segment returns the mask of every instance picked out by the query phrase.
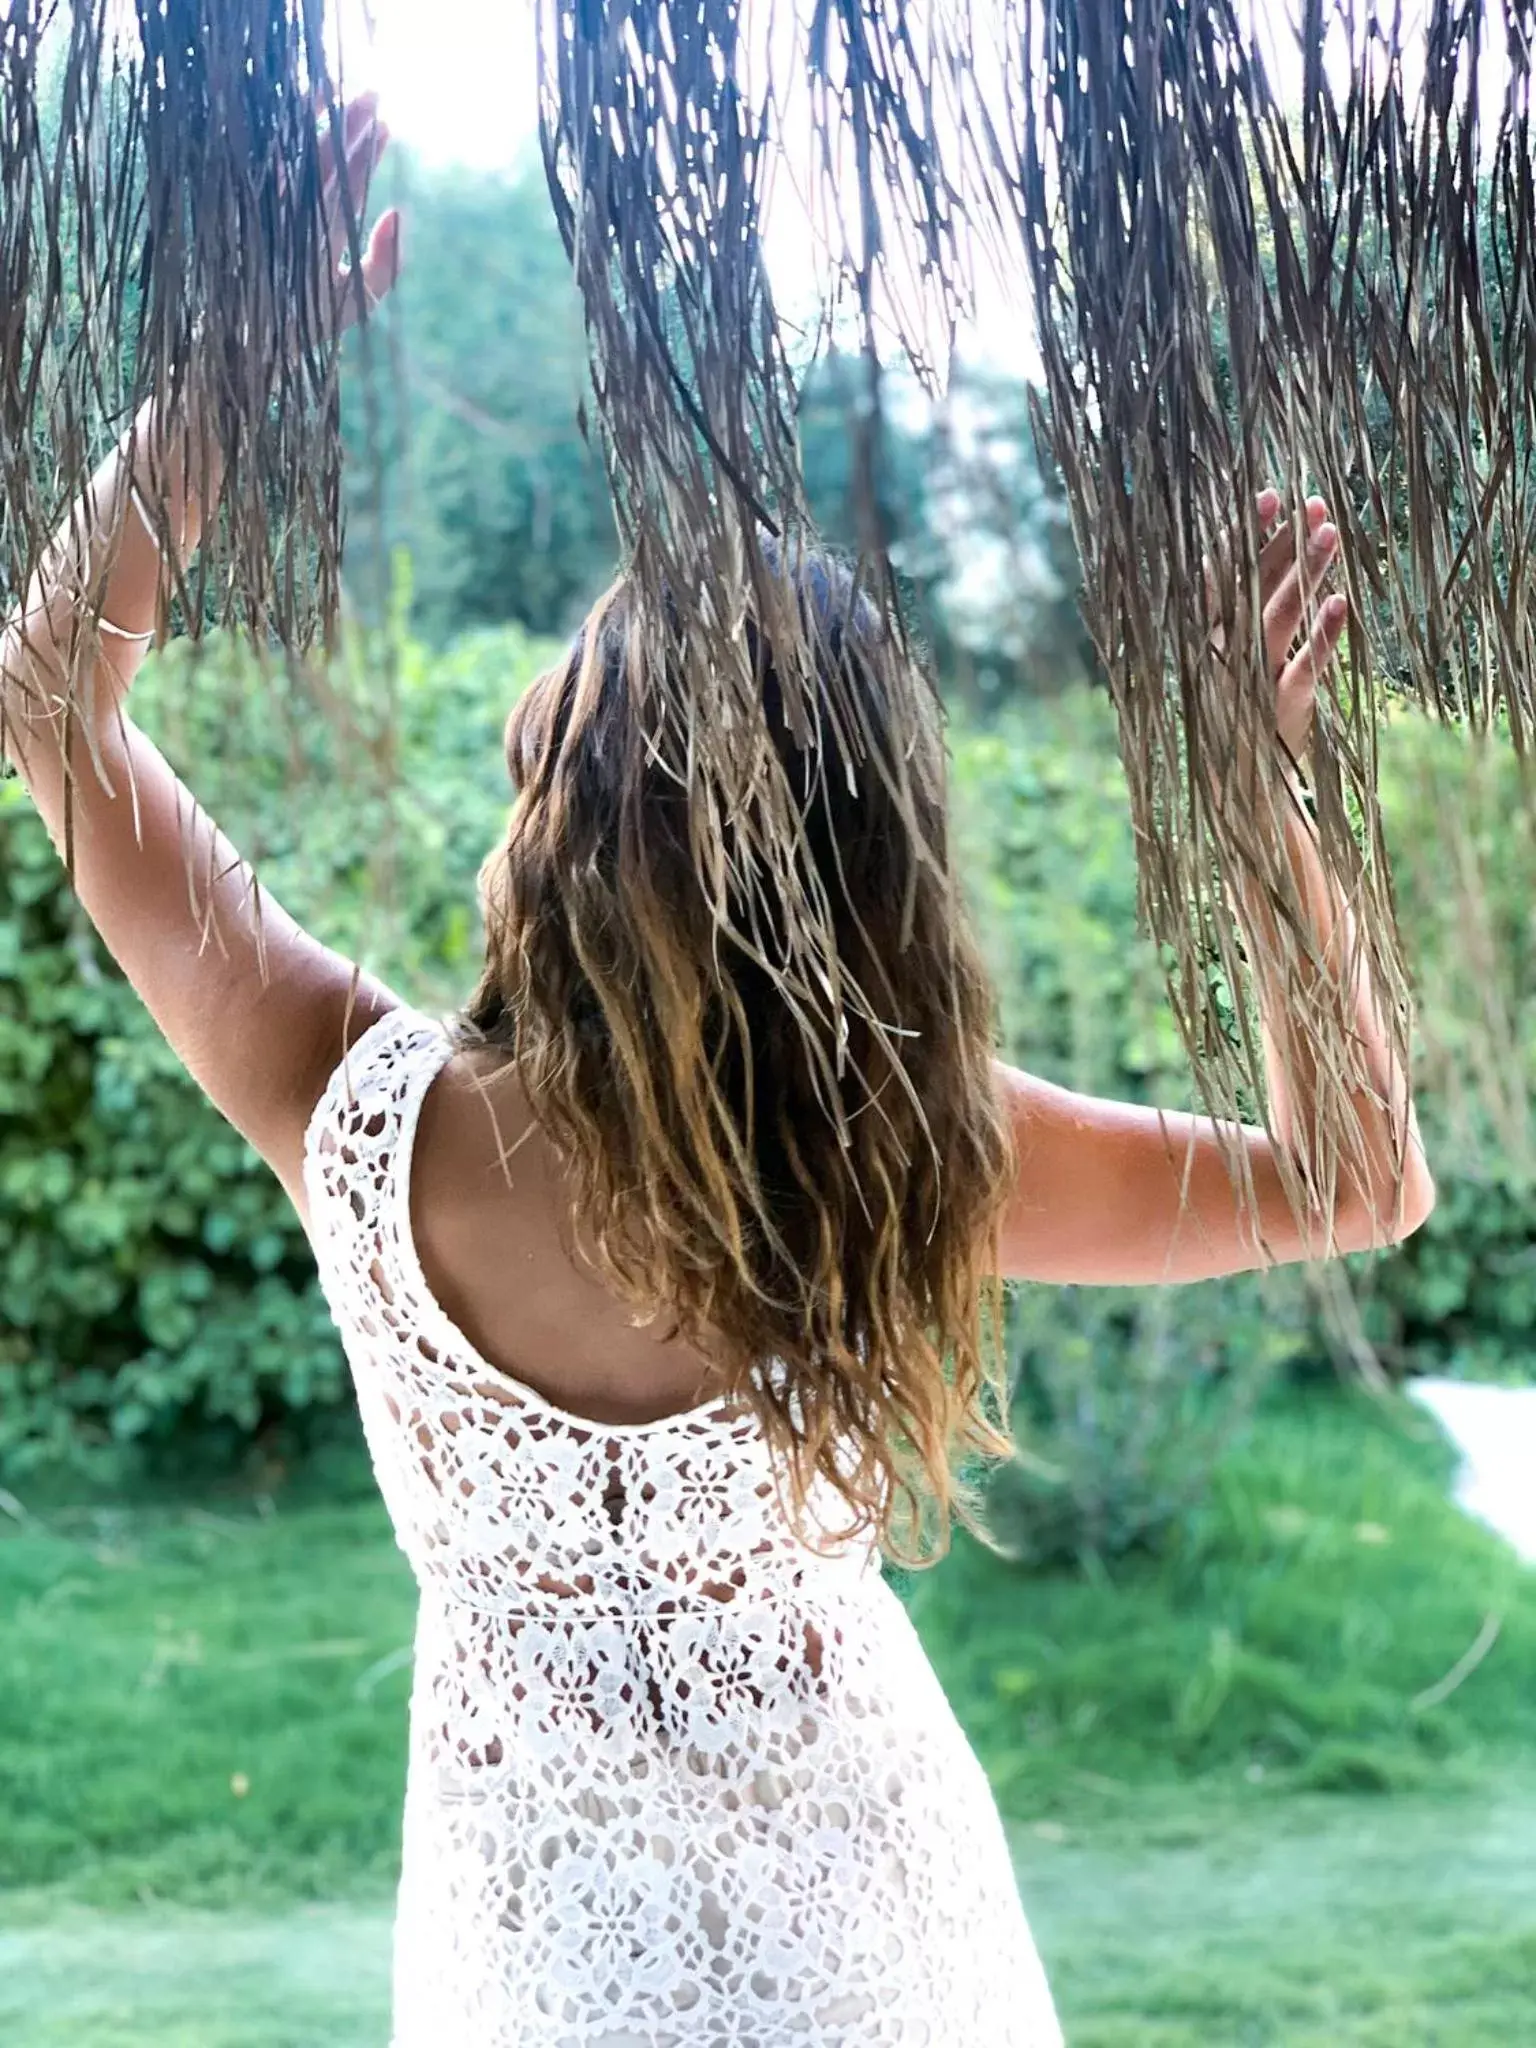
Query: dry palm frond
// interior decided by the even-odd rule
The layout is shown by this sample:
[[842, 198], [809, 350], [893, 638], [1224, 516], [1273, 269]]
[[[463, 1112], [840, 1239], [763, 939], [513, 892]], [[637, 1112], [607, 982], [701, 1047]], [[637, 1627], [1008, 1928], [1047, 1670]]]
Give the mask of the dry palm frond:
[[[938, 866], [943, 797], [901, 742], [915, 727], [902, 698], [931, 687], [910, 664], [887, 657], [880, 678], [892, 716], [874, 723], [850, 686], [821, 698], [815, 676], [854, 656], [816, 647], [819, 627], [796, 598], [796, 561], [807, 534], [794, 415], [795, 391], [768, 286], [760, 235], [772, 124], [769, 99], [746, 91], [737, 9], [552, 3], [543, 15], [543, 131], [550, 190], [583, 297], [593, 349], [595, 392], [621, 533], [629, 547], [650, 652], [636, 683], [648, 696], [656, 756], [691, 800], [696, 860], [721, 935], [767, 971], [803, 1033], [828, 1115], [843, 1120], [850, 1017], [867, 1025], [881, 1054], [879, 1070], [903, 1076], [899, 1026], [883, 1018], [879, 991], [852, 985], [832, 940], [835, 911], [807, 843], [807, 791], [786, 768], [771, 731], [749, 611], [772, 646], [788, 729], [802, 745], [808, 777], [825, 762], [814, 744], [823, 727], [851, 772], [885, 779], [913, 822], [913, 845]], [[888, 570], [873, 556], [869, 599], [895, 613]], [[871, 1114], [883, 1115], [877, 1083], [866, 1074]]]
[[[1212, 680], [1210, 563], [1226, 632], [1257, 586], [1256, 539], [1241, 511], [1270, 480], [1325, 492], [1342, 531], [1341, 576], [1353, 608], [1349, 656], [1324, 708], [1311, 773], [1317, 820], [1406, 1059], [1409, 1015], [1375, 795], [1376, 706], [1387, 688], [1478, 726], [1502, 710], [1521, 745], [1533, 720], [1536, 341], [1536, 168], [1529, 117], [1532, 5], [1429, 0], [1421, 14], [1351, 0], [1301, 0], [1294, 23], [1245, 0], [932, 0], [923, 7], [840, 0], [749, 7], [732, 0], [543, 0], [544, 140], [551, 180], [588, 314], [603, 440], [641, 579], [689, 599], [693, 651], [672, 703], [677, 762], [712, 826], [745, 797], [743, 740], [761, 719], [731, 655], [737, 600], [761, 523], [802, 529], [784, 345], [764, 280], [760, 241], [765, 166], [788, 140], [829, 271], [858, 313], [871, 386], [862, 450], [869, 584], [892, 606], [871, 476], [878, 451], [879, 354], [899, 342], [921, 373], [937, 369], [983, 258], [1028, 279], [1045, 370], [1038, 426], [1065, 479], [1085, 573], [1085, 609], [1118, 709], [1148, 925], [1165, 948], [1173, 1003], [1207, 1106], [1233, 1119], [1264, 1093], [1235, 899], [1266, 900], [1267, 975], [1292, 993], [1299, 1050], [1318, 1075], [1314, 1127], [1298, 1134], [1297, 1184], [1325, 1197], [1360, 1155], [1361, 1052], [1338, 1006], [1303, 1000], [1315, 966], [1279, 828], [1286, 803], [1262, 652], [1221, 688]], [[805, 998], [834, 964], [821, 908], [801, 889], [794, 982]], [[795, 834], [790, 792], [752, 783], [762, 839], [787, 850]]]
[[[15, 0], [0, 12], [0, 598], [8, 611], [26, 592], [93, 466], [157, 393], [173, 414], [204, 420], [226, 463], [195, 569], [175, 581], [183, 622], [194, 635], [211, 622], [238, 624], [297, 653], [330, 636], [337, 616], [341, 513], [336, 320], [323, 298], [339, 250], [320, 251], [326, 221], [318, 200], [319, 131], [338, 111], [322, 39], [323, 5], [307, 0]], [[84, 594], [69, 688], [74, 692], [100, 609], [100, 592]], [[146, 517], [159, 517], [161, 547], [174, 558], [163, 516], [146, 493]], [[349, 218], [346, 236], [356, 262], [358, 221]]]

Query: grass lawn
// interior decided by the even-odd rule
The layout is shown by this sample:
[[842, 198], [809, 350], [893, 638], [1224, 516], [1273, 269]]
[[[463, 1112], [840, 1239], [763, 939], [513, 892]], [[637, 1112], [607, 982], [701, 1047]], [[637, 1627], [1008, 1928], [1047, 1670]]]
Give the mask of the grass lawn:
[[[1536, 2043], [1536, 1578], [1444, 1500], [1449, 1459], [1424, 1416], [1322, 1391], [1275, 1402], [1166, 1554], [1078, 1575], [1019, 1576], [961, 1537], [951, 1559], [907, 1588], [914, 1616], [1009, 1815], [1025, 1895], [1075, 2048], [1496, 2048]], [[0, 1523], [0, 2038], [11, 2048], [310, 2048], [384, 2048], [389, 1898], [397, 1850], [413, 1586], [363, 1472], [346, 1460], [265, 1502], [214, 1495], [113, 1506], [27, 1497], [31, 1520]], [[1452, 1691], [1443, 1682], [1497, 1622], [1491, 1648]]]
[[[1133, 1558], [1085, 1574], [1020, 1577], [966, 1539], [940, 1570], [918, 1578], [911, 1597], [915, 1620], [1006, 1810], [1028, 1819], [1115, 1811], [1126, 1793], [1174, 1779], [1236, 1784], [1264, 1797], [1278, 1790], [1384, 1791], [1477, 1777], [1492, 1750], [1536, 1760], [1536, 1573], [1447, 1499], [1456, 1460], [1433, 1421], [1412, 1404], [1321, 1390], [1281, 1393], [1217, 1470], [1211, 1490], [1155, 1559]], [[1450, 1674], [1491, 1634], [1491, 1646], [1461, 1683], [1444, 1692]]]
[[[1136, 1825], [1101, 1823], [1056, 1839], [1020, 1828], [1016, 1842], [1022, 1886], [1074, 2048], [1496, 2048], [1524, 2048], [1536, 2035], [1536, 1771], [1480, 1794], [1300, 1795], [1266, 1807], [1240, 1807], [1192, 1786], [1147, 1796]], [[11, 1893], [0, 1915], [0, 2038], [15, 2048], [356, 2048], [384, 2048], [387, 2035], [389, 1902], [384, 1898], [205, 1911], [180, 1906], [105, 1912], [38, 1893]]]
[[1026, 1834], [1018, 1841], [1021, 1884], [1073, 2048], [1526, 2048], [1536, 2040], [1536, 1774], [1500, 1774], [1481, 1794], [1298, 1794], [1266, 1807], [1238, 1807], [1186, 1786], [1164, 1803], [1149, 1795], [1138, 1831], [1091, 1826], [1059, 1843]]
[[116, 1914], [70, 1904], [37, 1918], [21, 1900], [11, 1925], [0, 1924], [0, 2037], [12, 2048], [318, 2048], [384, 2048], [388, 2038], [388, 1910], [382, 1903], [300, 1904], [254, 1912], [240, 1907], [212, 1913], [176, 1907]]
[[355, 1472], [344, 1475], [353, 1498], [304, 1498], [263, 1510], [249, 1501], [41, 1510], [45, 1527], [15, 1527], [0, 1543], [0, 1635], [7, 1673], [0, 1701], [0, 1888], [53, 1883], [83, 1902], [113, 1905], [159, 1899], [206, 1906], [333, 1897], [391, 1880], [397, 1861], [414, 1586], [381, 1508]]

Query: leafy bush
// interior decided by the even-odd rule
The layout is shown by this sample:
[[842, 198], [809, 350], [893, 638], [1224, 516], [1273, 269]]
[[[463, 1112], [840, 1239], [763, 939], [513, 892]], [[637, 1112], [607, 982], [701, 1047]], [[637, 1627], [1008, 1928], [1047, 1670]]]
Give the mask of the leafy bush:
[[1019, 1288], [1011, 1307], [1010, 1346], [1015, 1376], [1014, 1421], [1020, 1454], [992, 1474], [987, 1495], [988, 1526], [1001, 1552], [1031, 1566], [1119, 1554], [1151, 1545], [1203, 1495], [1219, 1459], [1246, 1424], [1269, 1386], [1310, 1344], [1303, 1292], [1281, 1276], [1246, 1275], [1177, 1289]]
[[[1130, 1556], [1099, 1571], [1038, 1573], [1022, 1598], [1016, 1576], [961, 1533], [943, 1572], [920, 1575], [910, 1610], [1005, 1809], [1022, 1815], [1122, 1812], [1116, 1790], [1175, 1774], [1219, 1774], [1245, 1798], [1267, 1799], [1279, 1788], [1409, 1784], [1449, 1756], [1468, 1764], [1525, 1749], [1536, 1734], [1536, 1574], [1450, 1499], [1456, 1454], [1432, 1420], [1396, 1395], [1273, 1387], [1254, 1428], [1224, 1455], [1199, 1502], [1172, 1527], [1156, 1556]], [[1493, 1615], [1502, 1619], [1496, 1648], [1458, 1686], [1442, 1687]]]
[[[64, 1458], [98, 1462], [121, 1445], [185, 1452], [189, 1436], [228, 1451], [282, 1423], [308, 1425], [346, 1401], [346, 1373], [299, 1222], [278, 1182], [186, 1076], [65, 887], [60, 862], [18, 784], [0, 783], [0, 1456], [11, 1468]], [[333, 717], [319, 721], [299, 694], [261, 685], [252, 657], [215, 642], [200, 660], [236, 665], [249, 688], [214, 687], [184, 642], [145, 668], [134, 706], [280, 902], [423, 1003], [461, 1001], [478, 965], [474, 871], [503, 824], [508, 796], [499, 737], [507, 709], [547, 652], [514, 628], [467, 638], [435, 660], [405, 643], [389, 690], [360, 664], [332, 672]], [[374, 763], [400, 770], [393, 799]], [[273, 713], [289, 727], [278, 745]]]
[[1536, 1347], [1536, 1128], [1532, 1116], [1536, 1060], [1536, 821], [1528, 775], [1503, 735], [1479, 744], [1409, 712], [1400, 712], [1382, 740], [1383, 805], [1398, 900], [1417, 988], [1419, 1115], [1439, 1188], [1438, 1206], [1426, 1225], [1395, 1257], [1351, 1263], [1365, 1329], [1389, 1366], [1400, 1372], [1434, 1367], [1488, 1378], [1529, 1380]]
[[[1366, 1332], [1388, 1366], [1400, 1372], [1436, 1367], [1525, 1378], [1536, 1333], [1536, 820], [1523, 767], [1502, 739], [1484, 747], [1400, 709], [1381, 739], [1382, 802], [1400, 915], [1417, 1000], [1416, 1081], [1420, 1120], [1439, 1189], [1438, 1207], [1422, 1230], [1392, 1252], [1346, 1261]], [[955, 804], [983, 937], [1001, 995], [1005, 1041], [1013, 1057], [1058, 1081], [1095, 1092], [1188, 1106], [1190, 1085], [1150, 945], [1135, 935], [1135, 872], [1110, 706], [1103, 697], [1079, 691], [1011, 715], [986, 732], [956, 735]], [[1179, 1302], [1193, 1305], [1202, 1290], [1181, 1290]]]
[[[1089, 1554], [1113, 1555], [1152, 1541], [1203, 1492], [1215, 1463], [1278, 1371], [1314, 1346], [1301, 1282], [1292, 1273], [1241, 1277], [1173, 1289], [1015, 1288], [1008, 1325], [1020, 1458], [994, 1471], [987, 1490], [989, 1526], [1004, 1552], [1031, 1565]], [[999, 992], [1005, 1052], [1019, 1064], [1079, 1090], [1177, 1107], [1192, 1106], [1191, 1083], [1151, 942], [1137, 936], [1135, 854], [1108, 700], [1075, 690], [1015, 711], [982, 731], [953, 731], [955, 825], [982, 942]]]
[[[1536, 823], [1520, 764], [1505, 743], [1481, 748], [1405, 709], [1382, 736], [1382, 800], [1405, 940], [1419, 1005], [1417, 1044], [1419, 1115], [1441, 1193], [1427, 1226], [1393, 1251], [1346, 1262], [1362, 1335], [1396, 1373], [1435, 1369], [1526, 1380], [1536, 1342], [1536, 1134], [1530, 1115], [1536, 1051]], [[1297, 1271], [1242, 1277], [1175, 1290], [1023, 1290], [1013, 1309], [1021, 1459], [992, 1480], [992, 1519], [1001, 1543], [1021, 1559], [1116, 1552], [1153, 1539], [1196, 1498], [1214, 1461], [1277, 1370], [1332, 1371], [1336, 1337], [1325, 1330], [1315, 1288]], [[1063, 1084], [1114, 1096], [1190, 1106], [1190, 1083], [1150, 943], [1137, 936], [1134, 858], [1110, 706], [1102, 695], [1074, 692], [1010, 712], [989, 728], [954, 733], [956, 819], [984, 944], [999, 990], [1009, 1056]]]

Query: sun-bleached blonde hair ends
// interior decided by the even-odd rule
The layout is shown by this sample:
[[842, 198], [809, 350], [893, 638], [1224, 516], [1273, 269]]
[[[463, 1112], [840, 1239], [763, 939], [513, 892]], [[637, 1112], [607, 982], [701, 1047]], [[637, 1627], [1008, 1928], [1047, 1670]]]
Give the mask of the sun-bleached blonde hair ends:
[[[506, 837], [481, 871], [488, 944], [484, 975], [461, 1023], [466, 1041], [503, 1048], [570, 1177], [582, 1251], [638, 1317], [661, 1320], [715, 1363], [728, 1397], [761, 1415], [785, 1501], [808, 1540], [838, 1542], [871, 1527], [896, 1562], [921, 1566], [947, 1550], [952, 1512], [985, 1538], [967, 1458], [1009, 1455], [995, 1234], [1011, 1175], [1011, 1140], [993, 1081], [993, 1001], [949, 861], [941, 707], [925, 674], [847, 569], [812, 551], [788, 563], [770, 546], [763, 558], [792, 614], [790, 639], [815, 649], [822, 684], [797, 735], [761, 604], [741, 601], [740, 637], [756, 700], [730, 705], [736, 790], [728, 815], [700, 818], [678, 669], [685, 616], [673, 608], [659, 630], [627, 577], [599, 599], [566, 660], [532, 686], [508, 723], [508, 758], [520, 795]], [[851, 1511], [837, 1529], [805, 1513], [819, 1474]], [[793, 846], [774, 828], [788, 810], [800, 821]]]

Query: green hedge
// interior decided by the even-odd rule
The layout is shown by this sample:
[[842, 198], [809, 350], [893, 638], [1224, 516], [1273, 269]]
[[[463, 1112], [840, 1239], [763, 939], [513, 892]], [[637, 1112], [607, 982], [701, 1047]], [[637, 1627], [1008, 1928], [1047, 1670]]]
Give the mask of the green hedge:
[[[61, 865], [19, 785], [0, 782], [0, 1458], [12, 1472], [65, 1456], [105, 1466], [114, 1447], [227, 1454], [252, 1440], [287, 1445], [348, 1402], [346, 1373], [298, 1221], [277, 1181], [192, 1085], [65, 888]], [[436, 659], [406, 644], [389, 674], [338, 665], [330, 677], [331, 717], [318, 719], [308, 696], [217, 641], [199, 658], [183, 643], [145, 667], [134, 708], [282, 903], [422, 1003], [447, 1008], [463, 997], [478, 961], [473, 872], [503, 825], [509, 796], [499, 741], [507, 709], [550, 651], [512, 629], [470, 636]]]
[[[1133, 842], [1109, 701], [1086, 691], [1073, 691], [1013, 709], [985, 729], [953, 728], [953, 803], [958, 846], [999, 998], [1004, 1051], [1014, 1061], [1068, 1087], [1176, 1108], [1195, 1106], [1192, 1085], [1151, 942], [1138, 936]], [[1203, 1492], [1219, 1453], [1243, 1426], [1274, 1375], [1323, 1350], [1296, 1274], [1243, 1275], [1171, 1290], [1019, 1287], [1010, 1308], [1010, 1348], [1021, 1459], [989, 1482], [989, 1516], [1000, 1546], [1024, 1563], [1119, 1552], [1155, 1538]]]
[[[1394, 1371], [1451, 1370], [1498, 1378], [1529, 1378], [1536, 1337], [1536, 821], [1521, 765], [1503, 739], [1480, 746], [1403, 708], [1393, 715], [1381, 741], [1381, 795], [1400, 917], [1417, 996], [1417, 1086], [1421, 1122], [1440, 1191], [1436, 1210], [1423, 1230], [1391, 1253], [1346, 1261], [1365, 1332]], [[956, 735], [956, 802], [1012, 1054], [1055, 1080], [1092, 1090], [1186, 1107], [1192, 1100], [1186, 1067], [1162, 994], [1153, 947], [1136, 935], [1133, 850], [1109, 705], [1102, 696], [1076, 692], [1012, 715], [985, 735]], [[1251, 1281], [1180, 1290], [1181, 1316], [1240, 1327], [1249, 1313]], [[1322, 1361], [1329, 1347], [1315, 1334], [1294, 1355]]]
[[1398, 903], [1418, 992], [1420, 1117], [1440, 1193], [1436, 1211], [1399, 1254], [1355, 1273], [1366, 1331], [1396, 1370], [1445, 1369], [1486, 1378], [1529, 1381], [1536, 1352], [1536, 837], [1536, 812], [1528, 775], [1503, 736], [1478, 745], [1417, 715], [1401, 712], [1382, 737], [1382, 795]]

